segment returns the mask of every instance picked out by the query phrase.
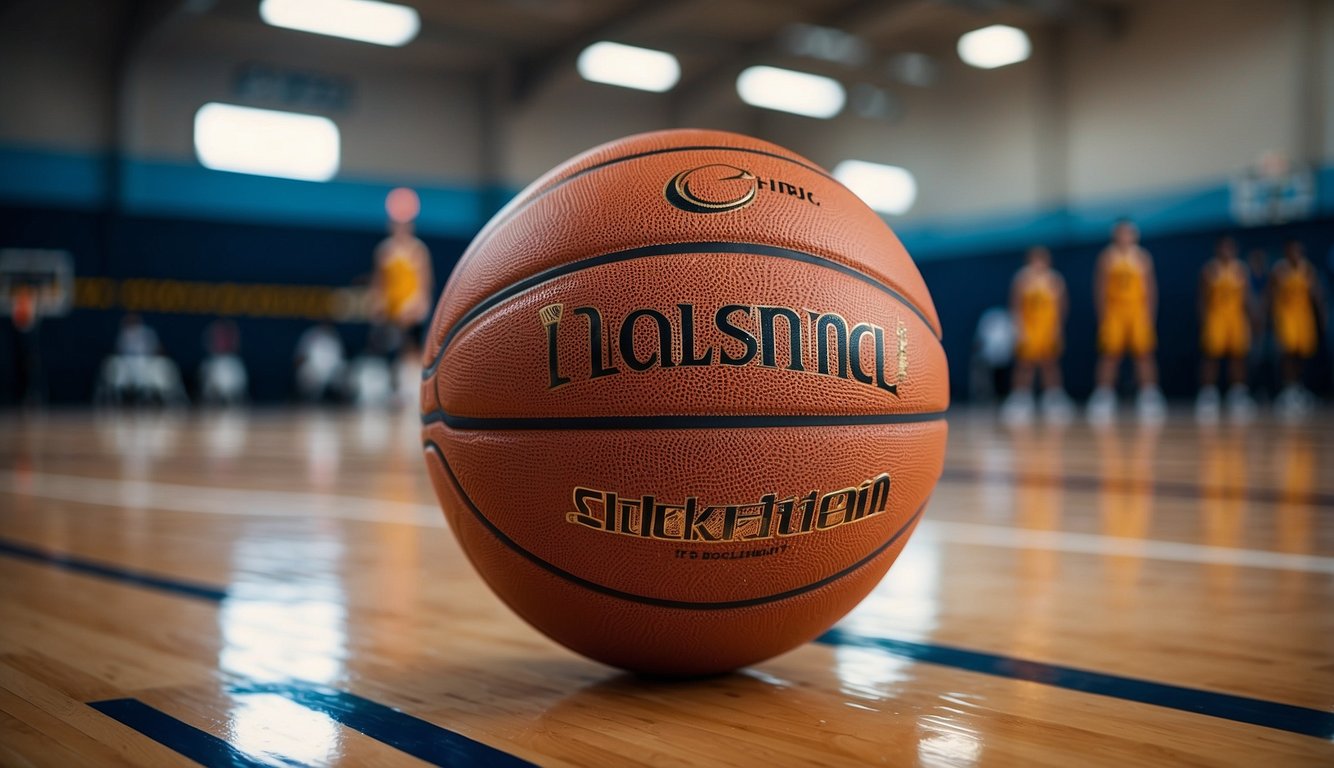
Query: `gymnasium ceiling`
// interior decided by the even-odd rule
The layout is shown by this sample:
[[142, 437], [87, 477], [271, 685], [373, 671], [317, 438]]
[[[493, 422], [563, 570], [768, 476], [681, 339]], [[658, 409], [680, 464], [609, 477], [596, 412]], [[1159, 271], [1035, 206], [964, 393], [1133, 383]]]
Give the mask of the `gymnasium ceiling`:
[[[258, 0], [0, 0], [0, 22], [57, 33], [76, 29], [114, 50], [129, 51], [151, 38], [155, 44], [197, 52], [246, 50], [259, 57], [276, 50], [312, 61], [327, 61], [348, 69], [414, 68], [450, 72], [478, 72], [506, 68], [520, 92], [534, 88], [555, 72], [568, 72], [575, 55], [589, 43], [605, 38], [670, 51], [681, 60], [684, 88], [712, 79], [730, 79], [743, 67], [757, 63], [782, 65], [874, 82], [887, 80], [886, 64], [896, 53], [917, 52], [948, 57], [959, 34], [988, 24], [1007, 23], [1036, 32], [1059, 25], [1094, 25], [1114, 32], [1128, 4], [1162, 0], [404, 0], [418, 9], [424, 25], [418, 38], [402, 49], [393, 49], [270, 28], [258, 18]], [[794, 51], [794, 24], [834, 28], [854, 35], [861, 54], [855, 61], [822, 60]]]

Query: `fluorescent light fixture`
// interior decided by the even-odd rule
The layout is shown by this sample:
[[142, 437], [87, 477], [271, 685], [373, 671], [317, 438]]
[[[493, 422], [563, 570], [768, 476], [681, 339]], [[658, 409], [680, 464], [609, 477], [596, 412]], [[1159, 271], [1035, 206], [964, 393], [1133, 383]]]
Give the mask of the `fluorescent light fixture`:
[[216, 170], [315, 181], [327, 181], [337, 173], [340, 157], [340, 138], [337, 126], [326, 117], [246, 107], [213, 102], [204, 105], [196, 112], [194, 124], [194, 143], [197, 156], [205, 167]]
[[834, 177], [848, 188], [874, 210], [883, 214], [900, 215], [911, 209], [917, 194], [917, 184], [912, 173], [901, 167], [857, 160], [846, 160], [839, 163], [833, 171]]
[[968, 32], [960, 37], [957, 48], [960, 57], [965, 63], [978, 68], [991, 69], [1021, 62], [1029, 58], [1031, 51], [1030, 41], [1026, 33], [1014, 27], [998, 24]]
[[738, 95], [746, 103], [753, 106], [813, 117], [828, 119], [838, 114], [844, 106], [846, 95], [843, 87], [838, 81], [824, 76], [767, 66], [751, 66], [740, 73], [736, 83]]
[[415, 38], [420, 29], [420, 16], [413, 7], [374, 0], [263, 0], [260, 6], [260, 16], [269, 25], [389, 46], [403, 46]]
[[577, 69], [581, 76], [589, 81], [655, 92], [665, 92], [676, 85], [680, 77], [680, 67], [676, 57], [666, 52], [606, 41], [591, 44], [581, 52], [577, 61]]

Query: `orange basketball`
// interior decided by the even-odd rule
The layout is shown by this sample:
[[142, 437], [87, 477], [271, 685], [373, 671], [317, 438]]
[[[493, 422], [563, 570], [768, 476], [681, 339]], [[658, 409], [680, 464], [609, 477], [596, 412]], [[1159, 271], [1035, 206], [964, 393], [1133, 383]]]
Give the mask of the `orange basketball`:
[[463, 254], [439, 301], [427, 341], [422, 399], [424, 445], [431, 481], [459, 543], [487, 583], [513, 610], [552, 639], [595, 660], [639, 672], [681, 676], [722, 672], [768, 658], [816, 637], [857, 604], [881, 579], [913, 531], [941, 471], [947, 433], [948, 380], [937, 315], [920, 275], [899, 240], [878, 216], [822, 169], [784, 148], [741, 135], [704, 130], [673, 130], [633, 136], [589, 150], [538, 179], [492, 219]]

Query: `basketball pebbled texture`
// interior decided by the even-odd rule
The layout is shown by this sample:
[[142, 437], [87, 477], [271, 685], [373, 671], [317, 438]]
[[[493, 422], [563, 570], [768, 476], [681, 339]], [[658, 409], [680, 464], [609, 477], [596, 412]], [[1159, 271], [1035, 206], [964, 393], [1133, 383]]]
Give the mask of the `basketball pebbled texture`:
[[424, 354], [423, 437], [430, 477], [451, 528], [483, 578], [513, 610], [551, 638], [593, 659], [640, 672], [685, 676], [721, 672], [768, 658], [812, 639], [856, 605], [881, 579], [914, 529], [941, 471], [946, 439], [947, 371], [936, 312], [916, 267], [888, 226], [855, 196], [805, 158], [753, 138], [716, 131], [674, 130], [632, 136], [585, 152], [538, 179], [493, 218], [461, 257], [438, 303]]

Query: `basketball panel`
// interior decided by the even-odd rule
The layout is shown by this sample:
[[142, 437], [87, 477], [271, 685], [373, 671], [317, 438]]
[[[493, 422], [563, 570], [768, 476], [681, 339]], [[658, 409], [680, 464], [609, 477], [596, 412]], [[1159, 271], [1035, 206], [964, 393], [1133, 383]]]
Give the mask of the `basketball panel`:
[[472, 431], [431, 424], [426, 435], [465, 500], [465, 510], [526, 556], [589, 586], [666, 605], [762, 601], [834, 578], [884, 547], [921, 507], [939, 477], [947, 430], [943, 419], [926, 423], [809, 428]]
[[737, 253], [707, 253], [639, 257], [583, 269], [558, 277], [493, 308], [454, 336], [440, 363], [426, 411], [438, 408], [453, 416], [526, 418], [666, 414], [852, 414], [937, 413], [948, 407], [944, 350], [921, 317], [874, 282], [792, 256]]

